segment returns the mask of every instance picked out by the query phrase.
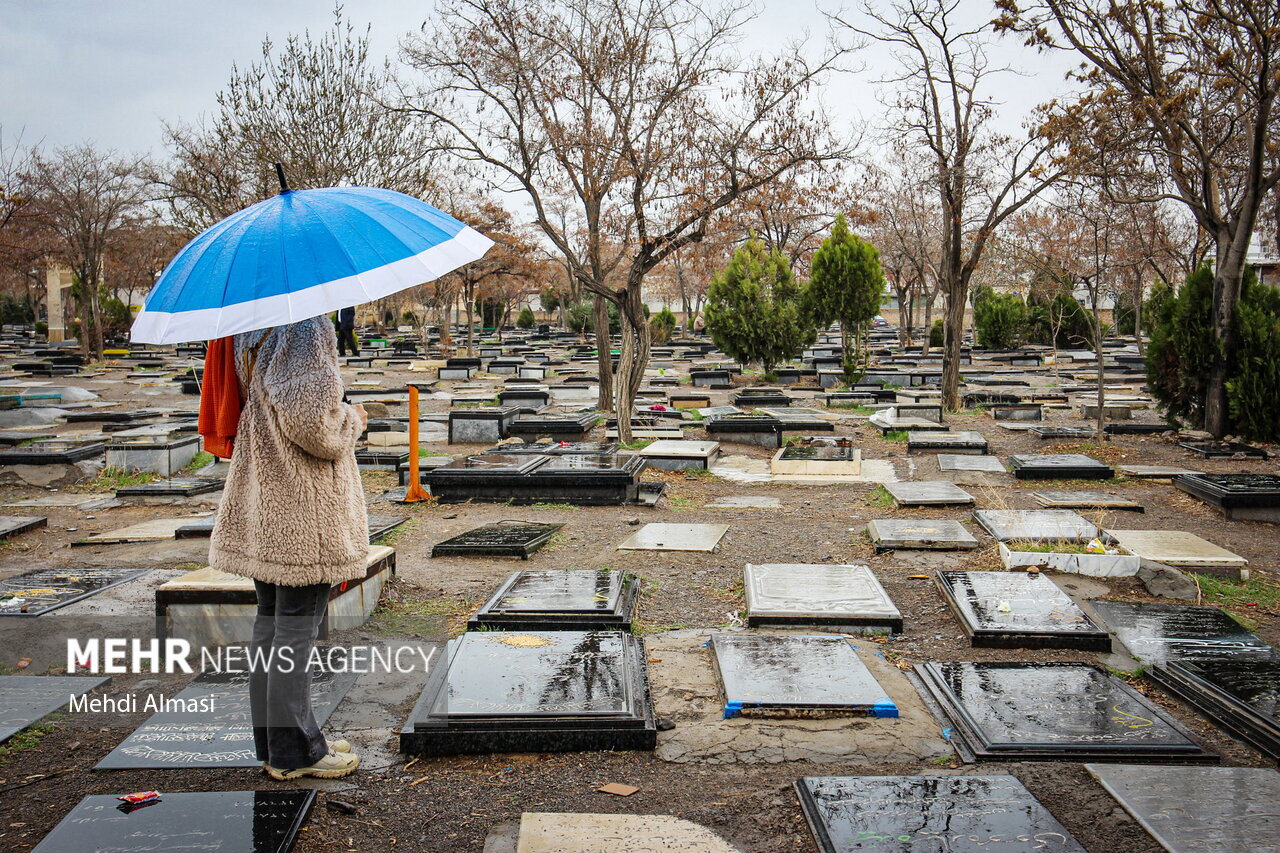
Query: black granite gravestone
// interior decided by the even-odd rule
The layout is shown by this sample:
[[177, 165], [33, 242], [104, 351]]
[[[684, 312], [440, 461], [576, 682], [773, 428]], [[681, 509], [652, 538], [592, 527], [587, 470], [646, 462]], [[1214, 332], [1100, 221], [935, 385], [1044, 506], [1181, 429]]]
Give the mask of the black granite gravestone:
[[47, 517], [27, 516], [0, 516], [0, 541], [12, 536], [47, 526]]
[[1152, 774], [1151, 768], [1139, 765], [1104, 765], [1086, 764], [1085, 768], [1166, 850], [1181, 853], [1195, 851], [1220, 851], [1224, 853], [1272, 853], [1280, 850], [1280, 819], [1275, 805], [1280, 798], [1280, 776], [1273, 769], [1237, 767], [1171, 767]]
[[1239, 624], [1227, 613], [1218, 607], [1115, 601], [1095, 601], [1092, 606], [1107, 627], [1130, 652], [1144, 663], [1162, 664], [1172, 660], [1185, 660], [1227, 658], [1238, 659], [1258, 659], [1276, 657], [1276, 651], [1256, 635]]
[[1146, 676], [1186, 702], [1231, 734], [1274, 758], [1280, 758], [1280, 659], [1237, 659], [1218, 657], [1200, 660], [1173, 661], [1147, 669]]
[[103, 455], [105, 451], [105, 443], [98, 441], [75, 441], [60, 439], [49, 439], [22, 446], [0, 449], [0, 465], [26, 465], [69, 464]]
[[1180, 475], [1173, 478], [1174, 486], [1224, 511], [1227, 517], [1234, 520], [1247, 520], [1280, 521], [1280, 475], [1239, 473], [1235, 474], [1192, 474]]
[[930, 697], [940, 706], [954, 732], [951, 741], [965, 761], [1103, 760], [1108, 761], [1138, 760], [1194, 763], [1217, 762], [1218, 756], [1199, 747], [1177, 721], [1120, 680], [1084, 663], [957, 662], [924, 664], [915, 668]]
[[653, 749], [656, 745], [656, 727], [649, 695], [644, 650], [640, 639], [619, 631], [569, 631], [522, 634], [505, 632], [469, 632], [449, 642], [445, 662], [433, 667], [426, 686], [400, 736], [401, 752], [433, 755], [470, 753], [575, 751], [609, 749]]
[[633, 619], [640, 585], [639, 579], [614, 570], [542, 570], [516, 572], [508, 577], [468, 623], [468, 630], [495, 629], [531, 631], [592, 630], [606, 629], [629, 630]]
[[151, 571], [145, 568], [100, 568], [62, 569], [44, 568], [9, 577], [0, 582], [0, 616], [38, 616], [101, 592], [106, 589], [135, 579]]
[[1015, 477], [1022, 480], [1084, 479], [1111, 479], [1114, 475], [1114, 469], [1084, 454], [1020, 454], [1010, 456], [1009, 460]]
[[70, 697], [79, 696], [111, 681], [109, 676], [0, 676], [0, 743], [47, 715], [67, 705]]
[[935, 574], [938, 585], [974, 647], [1072, 648], [1100, 651], [1110, 650], [1110, 636], [1090, 621], [1074, 602], [1045, 575], [1039, 573], [942, 571]]
[[[206, 538], [210, 537], [217, 518], [216, 514], [196, 519], [176, 529], [175, 534], [175, 539], [200, 538]], [[380, 516], [369, 516], [368, 520], [369, 538], [371, 543], [387, 535], [406, 521], [406, 517]]]
[[207, 853], [289, 853], [317, 795], [311, 790], [270, 790], [163, 794], [157, 802], [141, 806], [128, 806], [113, 795], [85, 796], [35, 849], [33, 853], [189, 853], [197, 850]]
[[1029, 432], [1043, 439], [1066, 438], [1090, 438], [1096, 436], [1096, 432], [1093, 428], [1075, 427], [1043, 426], [1030, 427]]
[[224, 479], [215, 477], [173, 477], [120, 488], [115, 492], [116, 497], [190, 497], [219, 490], [225, 485]]
[[431, 551], [431, 557], [476, 555], [481, 556], [508, 556], [526, 559], [547, 543], [556, 532], [562, 528], [563, 524], [504, 521], [476, 528], [436, 544]]
[[1033, 850], [1084, 853], [1084, 849], [1014, 776], [866, 776], [862, 777], [805, 777], [795, 783], [801, 805], [817, 846], [822, 853], [851, 853], [855, 851], [898, 851], [914, 853], [1022, 853]]
[[1211, 441], [1188, 441], [1180, 442], [1179, 446], [1192, 451], [1205, 458], [1228, 458], [1239, 455], [1249, 458], [1268, 458], [1267, 450], [1239, 442]]
[[823, 712], [895, 718], [899, 716], [898, 708], [846, 640], [836, 636], [763, 635], [741, 633], [713, 634], [710, 644], [725, 696], [724, 715], [726, 719], [745, 713]]
[[[255, 755], [249, 700], [248, 673], [204, 671], [172, 698], [175, 703], [174, 710], [158, 710], [94, 767], [99, 770], [119, 769], [260, 767], [261, 762]], [[311, 692], [313, 712], [317, 723], [322, 725], [357, 680], [358, 673], [321, 671], [313, 675]], [[199, 707], [201, 703], [213, 706], [211, 711], [186, 711], [183, 706]], [[158, 691], [148, 695], [164, 697]]]

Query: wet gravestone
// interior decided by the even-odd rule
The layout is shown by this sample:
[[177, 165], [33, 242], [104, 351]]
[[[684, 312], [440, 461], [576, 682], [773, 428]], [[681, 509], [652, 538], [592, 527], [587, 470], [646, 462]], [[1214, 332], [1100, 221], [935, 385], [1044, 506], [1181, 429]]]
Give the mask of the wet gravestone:
[[1275, 650], [1256, 635], [1239, 624], [1225, 611], [1217, 607], [1112, 601], [1095, 601], [1092, 605], [1098, 615], [1121, 643], [1143, 663], [1162, 664], [1172, 660], [1267, 658], [1276, 656]]
[[952, 743], [965, 761], [1104, 760], [1144, 760], [1194, 762], [1216, 762], [1219, 757], [1194, 744], [1185, 728], [1150, 701], [1115, 677], [1083, 663], [948, 662], [924, 664], [915, 668], [929, 695], [941, 708], [954, 732]]
[[1144, 506], [1128, 498], [1099, 491], [1075, 490], [1038, 490], [1031, 495], [1038, 503], [1048, 508], [1075, 509], [1109, 509], [1144, 512]]
[[902, 615], [870, 568], [865, 565], [800, 564], [747, 564], [744, 574], [748, 626], [781, 625], [820, 625], [899, 633], [903, 628]]
[[618, 571], [574, 570], [517, 571], [508, 577], [468, 623], [468, 630], [495, 629], [531, 631], [546, 630], [586, 630], [605, 629], [630, 630], [640, 585], [639, 579]]
[[449, 642], [444, 663], [433, 666], [427, 684], [400, 735], [401, 752], [430, 755], [505, 752], [551, 752], [612, 749], [653, 749], [656, 745], [656, 727], [648, 688], [645, 653], [640, 639], [618, 631], [565, 631], [530, 633], [502, 632], [468, 632]]
[[1212, 441], [1190, 441], [1188, 442], [1180, 442], [1179, 446], [1192, 451], [1205, 458], [1230, 458], [1238, 455], [1249, 458], [1267, 458], [1267, 450], [1238, 442]]
[[617, 546], [619, 550], [644, 550], [713, 552], [728, 529], [728, 525], [699, 524], [648, 523]]
[[900, 549], [911, 550], [965, 550], [977, 548], [979, 543], [960, 522], [952, 520], [908, 519], [876, 519], [867, 523], [867, 532], [877, 552]]
[[1046, 576], [1040, 573], [943, 571], [937, 573], [936, 578], [945, 598], [975, 647], [1069, 648], [1102, 651], [1110, 650], [1110, 636], [1092, 623], [1074, 602]]
[[120, 488], [115, 493], [116, 497], [190, 497], [215, 491], [224, 487], [225, 483], [222, 478], [188, 477], [174, 477]]
[[1079, 427], [1039, 426], [1033, 426], [1028, 431], [1043, 439], [1070, 438], [1080, 438], [1084, 439], [1096, 437], [1096, 432], [1093, 428]]
[[76, 441], [61, 439], [49, 439], [35, 442], [29, 445], [0, 449], [0, 465], [25, 465], [70, 464], [103, 455], [105, 451], [105, 443], [98, 441]]
[[1014, 776], [910, 776], [804, 777], [796, 785], [801, 805], [817, 846], [822, 853], [846, 853], [861, 850], [967, 853], [1021, 853], [1032, 850], [1084, 853], [1084, 849], [1030, 792]]
[[981, 433], [974, 431], [932, 431], [913, 429], [908, 431], [907, 452], [926, 451], [947, 451], [952, 454], [969, 454], [982, 455], [986, 454], [988, 443]]
[[[204, 517], [191, 520], [176, 529], [173, 537], [177, 539], [194, 538], [210, 538], [217, 517], [215, 513]], [[376, 515], [368, 517], [369, 540], [373, 542], [387, 535], [406, 521], [406, 517]]]
[[1116, 764], [1086, 764], [1085, 769], [1170, 853], [1190, 853], [1194, 851], [1221, 851], [1225, 853], [1273, 853], [1280, 850], [1280, 817], [1275, 806], [1280, 799], [1280, 775], [1273, 769], [1238, 767], [1170, 767], [1153, 774], [1149, 766]]
[[951, 481], [905, 481], [893, 483], [886, 483], [882, 486], [894, 499], [897, 504], [904, 507], [919, 506], [936, 506], [969, 505], [974, 503], [974, 497]]
[[1280, 658], [1253, 659], [1249, 658], [1215, 657], [1201, 660], [1196, 659], [1172, 661], [1147, 669], [1147, 677], [1186, 702], [1233, 735], [1273, 758], [1280, 758]]
[[47, 527], [47, 517], [25, 516], [0, 516], [0, 540], [35, 529]]
[[898, 708], [846, 640], [835, 636], [768, 635], [740, 633], [713, 634], [710, 644], [725, 696], [724, 715], [726, 719], [745, 713], [770, 715], [817, 711], [838, 714], [862, 714], [879, 717], [899, 717]]
[[471, 530], [436, 544], [432, 550], [431, 557], [468, 555], [489, 556], [510, 556], [525, 559], [546, 544], [563, 525], [550, 523], [499, 522]]
[[1275, 523], [1280, 522], [1280, 476], [1269, 474], [1247, 474], [1198, 474], [1178, 476], [1173, 479], [1174, 486], [1222, 510], [1228, 519], [1265, 521]]
[[1051, 542], [1086, 543], [1099, 535], [1097, 527], [1078, 514], [1068, 510], [978, 510], [973, 513], [973, 518], [994, 537], [1003, 542], [1022, 540], [1041, 542]]
[[85, 796], [35, 849], [33, 853], [85, 853], [89, 851], [109, 851], [113, 853], [186, 853], [197, 850], [207, 853], [286, 853], [293, 848], [297, 835], [317, 796], [313, 790], [273, 790], [163, 794], [159, 801], [140, 806], [128, 806], [112, 794]]
[[1029, 480], [1078, 479], [1111, 479], [1114, 475], [1114, 470], [1109, 466], [1083, 454], [1019, 454], [1008, 457], [1016, 479]]
[[49, 714], [67, 705], [71, 697], [80, 696], [109, 682], [109, 676], [0, 676], [0, 743]]
[[10, 577], [0, 582], [0, 616], [39, 616], [140, 577], [151, 570], [147, 568], [91, 568], [65, 569], [43, 568]]
[[[169, 698], [160, 692], [136, 694], [142, 703], [148, 695], [173, 700], [170, 709], [159, 709], [95, 766], [97, 770], [119, 769], [260, 767], [262, 761], [256, 758], [250, 710], [248, 673], [207, 671], [199, 675], [177, 694]], [[314, 672], [311, 689], [312, 707], [317, 724], [322, 725], [357, 680], [357, 672]]]

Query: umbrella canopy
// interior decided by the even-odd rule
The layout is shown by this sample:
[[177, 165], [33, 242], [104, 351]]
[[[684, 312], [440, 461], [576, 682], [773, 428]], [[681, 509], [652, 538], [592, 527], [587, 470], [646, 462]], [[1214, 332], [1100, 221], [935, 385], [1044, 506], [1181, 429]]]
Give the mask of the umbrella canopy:
[[385, 189], [357, 187], [335, 187], [284, 192], [230, 216], [198, 235], [174, 257], [152, 288], [132, 327], [133, 342], [161, 344], [210, 339], [287, 324], [380, 298], [439, 277], [483, 256], [493, 241], [445, 213], [413, 197]]

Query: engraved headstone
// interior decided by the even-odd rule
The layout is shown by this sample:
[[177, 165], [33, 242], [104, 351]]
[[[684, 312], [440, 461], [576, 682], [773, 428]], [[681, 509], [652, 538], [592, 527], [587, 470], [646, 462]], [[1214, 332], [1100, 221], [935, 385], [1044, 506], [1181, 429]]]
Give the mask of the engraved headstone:
[[1145, 507], [1135, 501], [1120, 495], [1114, 495], [1098, 491], [1038, 490], [1031, 495], [1041, 505], [1050, 508], [1073, 509], [1110, 509], [1143, 512]]
[[0, 676], [0, 743], [49, 714], [67, 705], [70, 697], [82, 695], [110, 681], [109, 676]]
[[1229, 519], [1280, 522], [1280, 475], [1238, 473], [1234, 474], [1200, 474], [1179, 476], [1173, 479], [1174, 486], [1222, 510]]
[[114, 853], [187, 853], [196, 849], [208, 853], [288, 853], [292, 848], [317, 794], [311, 790], [271, 790], [162, 794], [160, 800], [147, 805], [130, 807], [111, 794], [85, 796], [35, 849], [32, 853], [84, 853], [88, 851], [110, 851]]
[[528, 557], [546, 544], [563, 525], [551, 523], [499, 522], [474, 529], [436, 544], [431, 551], [431, 557], [464, 555]]
[[814, 838], [821, 853], [851, 853], [858, 850], [915, 851], [934, 853], [1018, 853], [1033, 850], [1085, 853], [1083, 849], [1037, 799], [1013, 776], [907, 776], [807, 777], [796, 782], [801, 805]]
[[748, 564], [743, 572], [747, 609], [747, 624], [752, 627], [764, 625], [810, 625], [855, 626], [884, 631], [901, 632], [903, 623], [901, 614], [869, 567], [862, 565], [804, 564]]
[[725, 696], [725, 719], [741, 714], [810, 711], [864, 714], [879, 717], [898, 717], [898, 708], [846, 640], [835, 636], [767, 635], [741, 633], [713, 634], [710, 644]]
[[999, 473], [1005, 473], [1006, 469], [998, 457], [982, 455], [946, 454], [937, 454], [937, 460], [940, 471], [969, 471]]
[[1043, 439], [1070, 438], [1092, 438], [1096, 436], [1096, 430], [1092, 428], [1080, 427], [1042, 426], [1038, 425], [1031, 427], [1028, 431]]
[[1173, 660], [1211, 659], [1224, 657], [1256, 659], [1274, 657], [1276, 652], [1256, 635], [1239, 624], [1227, 613], [1218, 607], [1113, 601], [1096, 601], [1092, 606], [1108, 628], [1129, 651], [1144, 663], [1160, 664]]
[[1187, 568], [1210, 568], [1219, 567], [1237, 569], [1248, 566], [1248, 560], [1194, 534], [1176, 530], [1151, 530], [1107, 529], [1107, 534], [1115, 539], [1122, 550], [1139, 557], [1173, 566]]
[[1216, 762], [1219, 757], [1200, 748], [1178, 722], [1124, 682], [1085, 663], [948, 662], [919, 665], [915, 670], [932, 699], [940, 705], [954, 730], [952, 741], [966, 760], [1026, 761], [1031, 760], [1176, 760], [1184, 762]]
[[1147, 677], [1188, 703], [1228, 732], [1274, 758], [1280, 758], [1280, 657], [1254, 659], [1247, 655], [1235, 657], [1219, 657], [1170, 661], [1147, 669]]
[[974, 646], [1054, 648], [1072, 648], [1105, 651], [1110, 649], [1110, 636], [1092, 623], [1074, 602], [1045, 575], [1039, 573], [946, 571], [937, 573], [938, 583], [946, 599]]
[[469, 630], [501, 628], [508, 630], [589, 630], [605, 628], [629, 629], [633, 618], [639, 589], [639, 579], [614, 570], [541, 570], [516, 572], [510, 575], [468, 623]]
[[1119, 471], [1126, 476], [1136, 479], [1171, 479], [1180, 475], [1201, 473], [1193, 470], [1175, 466], [1145, 465], [1139, 464], [1117, 465]]
[[38, 616], [96, 594], [106, 589], [138, 578], [151, 570], [144, 568], [95, 568], [63, 569], [45, 568], [19, 574], [0, 581], [0, 616]]
[[977, 548], [979, 543], [961, 522], [947, 519], [875, 519], [867, 523], [867, 531], [873, 545], [878, 552], [897, 549], [914, 550], [965, 550]]
[[725, 841], [706, 827], [673, 816], [648, 814], [637, 815], [565, 813], [526, 813], [521, 814], [518, 844], [514, 853], [599, 853], [603, 848], [615, 853], [739, 853], [739, 849]]
[[[175, 696], [167, 697], [158, 692], [141, 695], [173, 700], [172, 707], [159, 709], [96, 765], [95, 769], [258, 767], [262, 764], [255, 753], [249, 695], [248, 673], [208, 671], [200, 674]], [[358, 673], [321, 671], [313, 674], [311, 692], [312, 707], [317, 723], [322, 725], [356, 681]], [[207, 708], [212, 710], [186, 710]]]
[[1068, 510], [978, 510], [973, 513], [974, 519], [993, 536], [1003, 542], [1018, 540], [1039, 541], [1088, 542], [1099, 535], [1098, 528], [1076, 513]]
[[619, 631], [565, 631], [526, 633], [494, 631], [466, 633], [449, 642], [445, 662], [433, 666], [427, 685], [400, 736], [401, 752], [428, 754], [561, 751], [612, 749], [653, 749], [656, 745], [656, 727], [649, 698], [644, 651], [640, 639]]
[[973, 496], [950, 481], [903, 481], [894, 483], [885, 483], [883, 487], [894, 499], [899, 506], [936, 506], [971, 505], [974, 501]]
[[932, 431], [913, 429], [908, 432], [908, 452], [931, 450], [935, 451], [944, 450], [957, 454], [969, 453], [981, 455], [987, 453], [988, 441], [978, 431]]
[[1175, 767], [1152, 773], [1149, 766], [1114, 764], [1086, 764], [1085, 768], [1169, 853], [1191, 853], [1195, 851], [1222, 851], [1226, 853], [1275, 853], [1280, 850], [1280, 818], [1275, 804], [1280, 798], [1280, 775], [1273, 769], [1238, 767]]

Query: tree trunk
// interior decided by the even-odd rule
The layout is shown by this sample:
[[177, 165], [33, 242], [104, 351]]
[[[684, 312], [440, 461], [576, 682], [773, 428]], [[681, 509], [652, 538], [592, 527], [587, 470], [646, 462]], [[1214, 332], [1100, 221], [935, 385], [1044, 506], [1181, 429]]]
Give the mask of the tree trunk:
[[474, 300], [469, 293], [464, 293], [467, 328], [467, 357], [475, 358], [474, 339]]
[[943, 405], [947, 411], [956, 411], [960, 410], [959, 385], [959, 372], [964, 328], [967, 282], [962, 280], [952, 283], [952, 292], [947, 295], [944, 325], [944, 336], [941, 393]]
[[609, 325], [608, 302], [605, 297], [595, 293], [593, 297], [594, 313], [594, 334], [598, 355], [597, 367], [599, 375], [598, 396], [597, 408], [603, 412], [613, 411], [613, 379]]
[[1097, 400], [1096, 437], [1099, 442], [1105, 442], [1108, 437], [1104, 430], [1105, 382], [1105, 374], [1104, 353], [1102, 343], [1102, 324], [1098, 305], [1099, 297], [1095, 291], [1091, 296], [1091, 301], [1096, 362]]
[[1243, 250], [1238, 250], [1232, 242], [1219, 237], [1215, 275], [1213, 301], [1215, 308], [1215, 334], [1219, 347], [1210, 375], [1206, 391], [1204, 428], [1216, 438], [1222, 439], [1230, 430], [1230, 421], [1225, 384], [1233, 368], [1238, 347], [1238, 333], [1235, 321], [1235, 312], [1243, 282], [1245, 255]]
[[936, 294], [926, 294], [924, 319], [922, 326], [922, 354], [928, 354], [931, 349], [931, 335], [933, 320], [933, 311]]
[[644, 316], [640, 287], [629, 285], [619, 309], [621, 317], [621, 340], [616, 393], [617, 404], [616, 411], [620, 443], [629, 443], [632, 439], [630, 421], [635, 399], [643, 382], [644, 373], [649, 361], [650, 341], [649, 327]]

